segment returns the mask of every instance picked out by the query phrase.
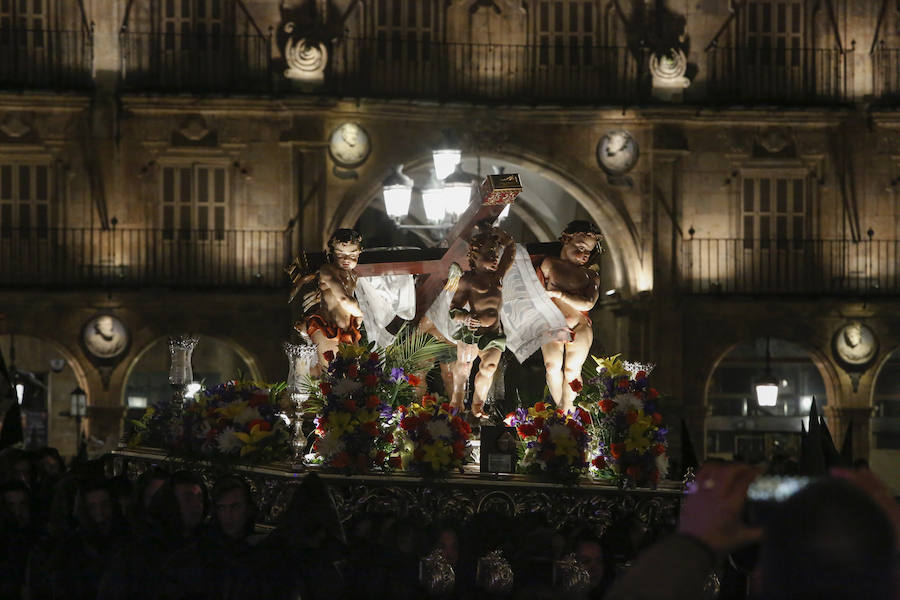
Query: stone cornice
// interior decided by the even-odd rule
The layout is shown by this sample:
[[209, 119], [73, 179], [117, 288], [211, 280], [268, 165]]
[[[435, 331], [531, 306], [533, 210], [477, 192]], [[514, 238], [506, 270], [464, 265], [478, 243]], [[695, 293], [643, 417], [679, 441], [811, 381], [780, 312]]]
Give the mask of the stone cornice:
[[5, 111], [67, 112], [80, 112], [90, 107], [92, 99], [90, 93], [26, 92], [16, 93], [0, 92], [0, 110]]

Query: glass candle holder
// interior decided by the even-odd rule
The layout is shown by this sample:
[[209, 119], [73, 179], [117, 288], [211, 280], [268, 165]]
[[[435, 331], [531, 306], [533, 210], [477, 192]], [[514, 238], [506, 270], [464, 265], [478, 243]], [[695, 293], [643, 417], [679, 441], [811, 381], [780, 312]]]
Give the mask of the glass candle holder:
[[180, 400], [184, 403], [186, 386], [192, 382], [193, 378], [191, 359], [193, 350], [198, 342], [196, 337], [189, 335], [181, 335], [168, 338], [169, 360], [169, 383], [176, 391]]

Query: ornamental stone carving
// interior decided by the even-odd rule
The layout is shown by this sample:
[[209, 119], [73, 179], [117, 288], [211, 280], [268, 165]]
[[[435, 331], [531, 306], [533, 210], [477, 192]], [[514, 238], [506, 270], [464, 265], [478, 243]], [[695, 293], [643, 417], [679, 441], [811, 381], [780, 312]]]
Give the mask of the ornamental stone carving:
[[687, 57], [681, 49], [671, 48], [667, 51], [662, 53], [653, 53], [650, 58], [649, 66], [652, 77], [652, 91], [653, 97], [661, 100], [679, 102], [683, 100], [683, 90], [690, 86], [690, 80], [685, 76], [687, 69]]
[[283, 73], [286, 78], [308, 84], [321, 84], [324, 80], [324, 72], [327, 65], [328, 55], [327, 48], [323, 43], [310, 41], [304, 38], [296, 38], [291, 35], [294, 31], [294, 25], [291, 21], [284, 25], [284, 30], [288, 37], [283, 50], [287, 68]]

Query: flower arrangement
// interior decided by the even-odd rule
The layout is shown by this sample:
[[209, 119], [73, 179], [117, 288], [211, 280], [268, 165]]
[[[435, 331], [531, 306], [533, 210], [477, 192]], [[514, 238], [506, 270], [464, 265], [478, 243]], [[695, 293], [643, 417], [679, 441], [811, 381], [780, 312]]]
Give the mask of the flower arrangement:
[[386, 401], [397, 388], [402, 372], [385, 376], [380, 355], [365, 346], [353, 345], [341, 345], [336, 355], [331, 351], [324, 353], [329, 364], [318, 383], [317, 400], [320, 406], [316, 420], [316, 440], [313, 446], [319, 461], [325, 466], [352, 472], [364, 472], [374, 467], [384, 468], [394, 441], [389, 422], [393, 413], [391, 405]]
[[434, 395], [426, 394], [420, 403], [413, 402], [408, 406], [399, 406], [396, 418], [395, 447], [402, 469], [424, 476], [435, 476], [445, 474], [454, 469], [461, 471], [471, 432], [470, 426], [458, 415], [452, 412], [449, 403]]
[[520, 408], [506, 417], [506, 424], [515, 427], [520, 438], [524, 443], [524, 453], [519, 462], [519, 470], [528, 473], [544, 473], [558, 480], [571, 483], [587, 471], [587, 453], [589, 437], [585, 426], [591, 425], [591, 418], [588, 412], [579, 407], [572, 411], [565, 413], [544, 402], [539, 402], [529, 409]]
[[174, 401], [166, 401], [148, 409], [140, 421], [133, 422], [135, 432], [129, 441], [130, 445], [150, 445], [164, 448], [173, 454], [187, 458], [212, 459], [229, 459], [257, 463], [280, 460], [288, 455], [290, 435], [277, 400], [284, 384], [266, 386], [244, 381], [230, 381], [198, 392], [193, 400], [182, 406]]
[[[648, 385], [647, 372], [642, 366], [621, 362], [617, 356], [602, 359], [593, 357], [597, 367], [592, 373], [587, 370], [579, 402], [594, 414], [594, 445], [592, 450], [590, 471], [594, 476], [614, 481], [621, 487], [646, 486], [655, 487], [668, 472], [667, 431], [662, 425], [662, 415], [657, 411], [658, 391]], [[576, 381], [572, 385], [583, 385]]]

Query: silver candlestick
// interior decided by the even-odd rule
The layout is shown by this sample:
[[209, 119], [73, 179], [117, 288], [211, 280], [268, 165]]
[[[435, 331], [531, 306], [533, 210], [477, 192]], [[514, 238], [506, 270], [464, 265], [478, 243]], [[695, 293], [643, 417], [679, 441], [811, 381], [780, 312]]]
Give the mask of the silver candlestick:
[[193, 379], [191, 360], [193, 350], [198, 342], [197, 338], [191, 335], [184, 334], [168, 338], [169, 360], [169, 383], [175, 391], [176, 398], [180, 404], [184, 404], [186, 400], [185, 391]]
[[293, 450], [292, 463], [301, 464], [306, 444], [306, 439], [302, 430], [303, 422], [304, 404], [309, 397], [308, 388], [308, 380], [311, 369], [318, 359], [318, 354], [316, 346], [309, 344], [295, 344], [284, 342], [283, 349], [288, 359], [288, 371], [286, 391], [290, 398], [290, 409], [284, 414], [291, 427], [292, 433], [292, 446]]

